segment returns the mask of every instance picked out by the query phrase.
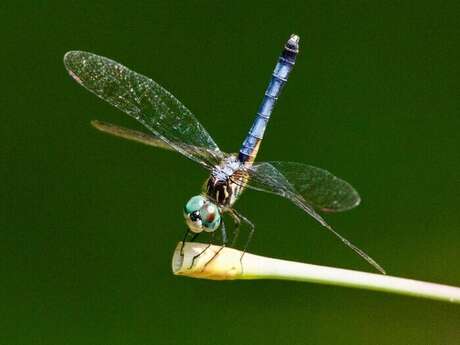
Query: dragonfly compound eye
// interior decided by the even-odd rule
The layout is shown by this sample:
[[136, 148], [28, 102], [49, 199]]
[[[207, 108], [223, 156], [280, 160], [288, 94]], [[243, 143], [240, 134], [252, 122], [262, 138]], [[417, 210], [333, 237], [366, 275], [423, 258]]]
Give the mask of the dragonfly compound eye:
[[219, 226], [221, 222], [221, 217], [219, 209], [216, 205], [210, 202], [208, 202], [200, 209], [200, 213], [204, 230], [208, 232], [212, 232], [216, 230]]
[[207, 199], [200, 195], [191, 198], [186, 204], [184, 208], [184, 216], [187, 224], [189, 228], [192, 232], [198, 233], [204, 231], [203, 227], [202, 216], [200, 212], [201, 208], [207, 203]]

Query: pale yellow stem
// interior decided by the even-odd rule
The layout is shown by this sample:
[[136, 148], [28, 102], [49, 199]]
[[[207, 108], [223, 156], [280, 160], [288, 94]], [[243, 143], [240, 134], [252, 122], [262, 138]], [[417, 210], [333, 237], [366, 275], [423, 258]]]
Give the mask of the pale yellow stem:
[[[246, 253], [240, 262], [242, 251], [230, 248], [225, 248], [221, 250], [221, 246], [208, 246], [207, 244], [186, 242], [181, 256], [182, 241], [178, 243], [172, 259], [173, 274], [197, 278], [218, 280], [255, 279], [272, 279], [300, 281], [352, 287], [406, 295], [444, 301], [460, 304], [460, 288], [385, 275], [329, 267], [289, 261], [265, 257]], [[193, 257], [196, 258], [192, 267]]]

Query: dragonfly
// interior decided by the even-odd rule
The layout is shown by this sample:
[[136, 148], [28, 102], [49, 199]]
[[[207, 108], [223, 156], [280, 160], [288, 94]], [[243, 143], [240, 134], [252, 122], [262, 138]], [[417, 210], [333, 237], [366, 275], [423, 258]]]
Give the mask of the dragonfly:
[[[301, 163], [281, 161], [256, 162], [255, 160], [276, 102], [295, 64], [299, 51], [300, 36], [293, 34], [286, 42], [279, 57], [252, 125], [244, 140], [238, 153], [232, 154], [222, 152], [211, 136], [189, 109], [158, 83], [108, 58], [84, 51], [68, 51], [64, 57], [64, 64], [71, 77], [85, 88], [110, 104], [138, 121], [149, 130], [149, 134], [100, 121], [92, 121], [93, 126], [103, 132], [148, 145], [177, 152], [197, 163], [209, 171], [210, 175], [204, 184], [201, 193], [192, 197], [186, 202], [183, 213], [188, 228], [183, 241], [191, 234], [194, 238], [201, 233], [209, 233], [213, 236], [219, 228], [222, 241], [221, 248], [234, 245], [242, 222], [248, 225], [249, 230], [245, 253], [256, 227], [233, 206], [245, 188], [277, 195], [287, 199], [312, 217], [381, 273], [385, 274], [384, 269], [371, 257], [333, 229], [319, 212], [339, 212], [349, 210], [359, 205], [361, 199], [357, 191], [348, 183], [323, 169]], [[233, 219], [235, 226], [231, 244], [227, 235], [223, 214], [227, 214]]]

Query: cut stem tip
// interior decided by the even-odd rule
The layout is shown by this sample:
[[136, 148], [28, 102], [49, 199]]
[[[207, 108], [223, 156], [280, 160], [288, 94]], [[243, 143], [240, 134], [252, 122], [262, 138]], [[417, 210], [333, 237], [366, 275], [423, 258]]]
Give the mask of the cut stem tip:
[[350, 270], [309, 264], [270, 258], [247, 253], [231, 248], [223, 248], [219, 246], [197, 243], [186, 242], [182, 249], [182, 242], [179, 242], [174, 252], [172, 260], [172, 269], [174, 274], [197, 278], [218, 280], [253, 279], [271, 279], [299, 281], [351, 287], [392, 293], [456, 303], [460, 304], [460, 288], [444, 285], [378, 274]]

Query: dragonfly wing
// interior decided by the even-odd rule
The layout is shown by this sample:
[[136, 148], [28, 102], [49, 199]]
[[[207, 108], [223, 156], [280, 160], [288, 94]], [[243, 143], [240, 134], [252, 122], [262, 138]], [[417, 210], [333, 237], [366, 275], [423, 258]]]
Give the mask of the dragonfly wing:
[[134, 130], [102, 121], [96, 120], [91, 121], [91, 125], [95, 128], [100, 131], [114, 136], [148, 145], [168, 150], [174, 150], [174, 148], [172, 147], [163, 140], [157, 137], [145, 133], [140, 131]]
[[[104, 121], [92, 120], [91, 125], [100, 131], [108, 134], [126, 139], [147, 145], [172, 151], [175, 151], [173, 147], [161, 139], [151, 134], [148, 134], [140, 131], [134, 130], [113, 124]], [[199, 152], [200, 157], [206, 157], [208, 161], [212, 161], [213, 157], [208, 149], [199, 147], [184, 145], [186, 144], [181, 144], [182, 149], [191, 154]]]
[[170, 93], [156, 82], [110, 59], [87, 52], [77, 51], [69, 51], [64, 58], [64, 63], [70, 75], [80, 84], [99, 97], [137, 120], [150, 130], [157, 138], [162, 140], [168, 145], [185, 156], [211, 169], [224, 156], [209, 134], [192, 113]]
[[262, 191], [278, 195], [286, 198], [310, 215], [342, 241], [347, 246], [353, 250], [380, 272], [385, 274], [384, 269], [373, 259], [367, 254], [333, 229], [316, 210], [341, 211], [349, 209], [358, 205], [360, 201], [359, 194], [346, 182], [341, 180], [324, 170], [299, 163], [289, 162], [260, 162], [244, 169], [248, 177], [246, 186], [251, 189]]
[[293, 185], [282, 172], [275, 167], [274, 162], [263, 162], [259, 163], [256, 163], [250, 167], [245, 168], [245, 173], [247, 174], [246, 187], [256, 190], [278, 195], [286, 198], [302, 209], [314, 218], [324, 226], [329, 226], [322, 216], [317, 213], [312, 205], [305, 200], [299, 192], [297, 192]]
[[264, 162], [254, 165], [251, 169], [257, 177], [253, 183], [260, 183], [262, 179], [270, 179], [271, 183], [265, 182], [266, 186], [271, 188], [270, 192], [275, 193], [280, 190], [284, 190], [288, 185], [291, 191], [301, 196], [303, 200], [316, 210], [327, 212], [337, 212], [349, 210], [359, 205], [361, 200], [357, 191], [347, 182], [335, 176], [326, 170], [312, 166], [294, 162], [286, 162], [275, 161], [271, 162]]

